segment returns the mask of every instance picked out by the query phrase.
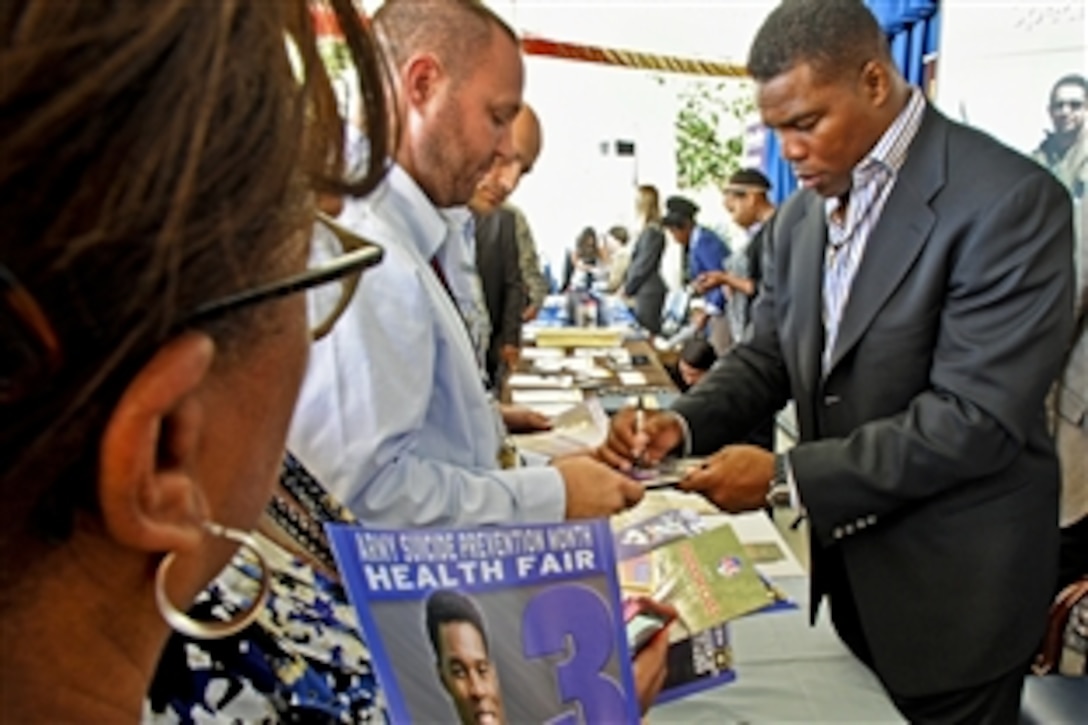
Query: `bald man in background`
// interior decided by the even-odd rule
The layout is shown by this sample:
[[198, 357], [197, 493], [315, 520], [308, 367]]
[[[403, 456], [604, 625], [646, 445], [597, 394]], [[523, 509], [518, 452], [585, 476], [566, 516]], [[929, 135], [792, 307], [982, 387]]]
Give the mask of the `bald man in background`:
[[520, 261], [517, 212], [504, 203], [517, 186], [522, 176], [530, 172], [541, 150], [540, 122], [530, 107], [524, 105], [512, 125], [513, 154], [499, 159], [478, 186], [469, 204], [475, 218], [476, 259], [491, 323], [491, 335], [486, 357], [487, 373], [494, 387], [499, 385], [504, 371], [512, 369], [519, 358], [522, 315], [527, 305], [527, 287]]
[[[536, 244], [525, 216], [520, 209], [504, 200], [500, 206], [511, 213], [514, 221], [516, 242], [518, 251], [518, 264], [525, 295], [525, 304], [521, 315], [522, 321], [527, 322], [535, 318], [549, 291], [549, 285], [544, 276]], [[507, 182], [512, 184], [505, 196], [511, 194], [522, 177], [530, 172], [541, 150], [542, 144], [541, 129], [538, 116], [529, 108], [527, 113], [516, 119], [513, 129], [513, 145], [517, 159], [522, 167], [516, 178]], [[505, 173], [513, 173], [512, 168]]]

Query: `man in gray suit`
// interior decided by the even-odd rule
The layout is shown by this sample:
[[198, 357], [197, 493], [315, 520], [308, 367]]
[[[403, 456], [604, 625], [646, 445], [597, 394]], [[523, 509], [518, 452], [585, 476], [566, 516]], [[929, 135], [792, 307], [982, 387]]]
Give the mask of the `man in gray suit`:
[[[1023, 674], [1041, 636], [1056, 576], [1059, 467], [1044, 415], [1044, 399], [1071, 331], [1071, 209], [1068, 193], [1039, 166], [984, 135], [943, 118], [896, 70], [878, 24], [859, 0], [787, 0], [772, 12], [757, 35], [748, 59], [763, 121], [775, 130], [803, 188], [784, 203], [767, 229], [763, 292], [754, 308], [754, 339], [739, 345], [669, 413], [646, 414], [639, 434], [631, 410], [618, 413], [601, 456], [622, 468], [639, 456], [651, 463], [687, 441], [694, 453], [713, 453], [705, 466], [681, 483], [731, 512], [761, 508], [774, 488], [785, 487], [808, 515], [812, 556], [811, 607], [827, 595], [834, 625], [848, 647], [875, 672], [904, 716], [915, 722], [1016, 722]], [[792, 397], [796, 403], [801, 440], [788, 454], [778, 456], [751, 446], [730, 444]]]

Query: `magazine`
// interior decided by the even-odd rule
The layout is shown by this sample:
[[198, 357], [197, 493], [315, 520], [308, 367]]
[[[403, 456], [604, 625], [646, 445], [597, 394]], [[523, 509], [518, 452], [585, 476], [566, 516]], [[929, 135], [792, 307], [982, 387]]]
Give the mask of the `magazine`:
[[681, 538], [689, 538], [707, 530], [711, 527], [702, 516], [694, 511], [683, 509], [672, 509], [618, 529], [615, 533], [617, 555], [620, 560], [629, 559]]
[[[697, 633], [741, 616], [782, 604], [782, 595], [760, 576], [748, 558], [732, 527], [727, 524], [701, 531], [690, 523], [690, 516], [678, 515], [662, 515], [644, 523], [637, 531], [660, 530], [659, 539], [669, 541], [621, 560], [619, 564], [620, 580], [624, 592], [663, 600], [675, 606], [691, 632]], [[642, 547], [630, 544], [631, 528], [618, 533], [628, 552]]]
[[[648, 595], [676, 605], [680, 612], [680, 626], [673, 628], [668, 660], [668, 676], [657, 702], [664, 702], [736, 680], [728, 629], [721, 609], [704, 601], [707, 597], [690, 597], [690, 593], [707, 591], [707, 573], [698, 566], [692, 571], [690, 554], [680, 557], [685, 566], [677, 572], [676, 558], [670, 554], [674, 547], [683, 546], [686, 553], [697, 550], [716, 558], [728, 576], [739, 575], [747, 565], [737, 551], [735, 537], [731, 530], [703, 539], [712, 529], [729, 524], [712, 523], [694, 511], [686, 509], [671, 509], [617, 528], [615, 533], [621, 583], [624, 593]], [[759, 575], [764, 590], [758, 611], [795, 608], [793, 603], [764, 577]], [[744, 552], [750, 554], [748, 544], [740, 544]]]
[[380, 530], [332, 524], [327, 528], [341, 574], [360, 617], [393, 723], [501, 723], [505, 722], [638, 723], [639, 716], [617, 578], [612, 533], [606, 521], [459, 529]]

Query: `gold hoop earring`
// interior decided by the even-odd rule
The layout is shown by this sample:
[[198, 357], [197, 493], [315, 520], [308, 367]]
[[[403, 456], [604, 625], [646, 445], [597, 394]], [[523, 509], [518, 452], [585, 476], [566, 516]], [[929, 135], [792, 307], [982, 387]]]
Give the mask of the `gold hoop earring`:
[[261, 571], [260, 588], [249, 607], [230, 621], [202, 621], [194, 619], [174, 606], [166, 594], [165, 587], [168, 571], [175, 558], [175, 552], [170, 552], [164, 557], [157, 568], [155, 580], [155, 594], [156, 604], [161, 616], [174, 631], [194, 639], [205, 640], [219, 639], [237, 634], [255, 621], [266, 603], [270, 588], [270, 573], [269, 568], [256, 540], [251, 535], [209, 521], [204, 523], [205, 529], [214, 536], [229, 539], [250, 552], [257, 561]]

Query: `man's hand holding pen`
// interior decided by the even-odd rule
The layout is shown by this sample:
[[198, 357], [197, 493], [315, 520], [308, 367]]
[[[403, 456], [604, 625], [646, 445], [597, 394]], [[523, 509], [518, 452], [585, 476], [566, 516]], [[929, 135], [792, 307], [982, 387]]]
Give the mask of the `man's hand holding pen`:
[[684, 433], [682, 425], [674, 413], [628, 407], [620, 411], [613, 417], [606, 440], [597, 450], [597, 458], [619, 470], [629, 472], [637, 465], [650, 467], [656, 465], [684, 441]]
[[[678, 490], [700, 493], [720, 508], [731, 513], [760, 509], [765, 506], [774, 474], [774, 455], [764, 449], [750, 445], [729, 445], [707, 458], [703, 465], [688, 472], [677, 485]], [[636, 467], [654, 467], [684, 442], [684, 427], [675, 413], [646, 410], [640, 407], [622, 409], [613, 417], [606, 440], [597, 450], [597, 458], [617, 469], [629, 473]]]

